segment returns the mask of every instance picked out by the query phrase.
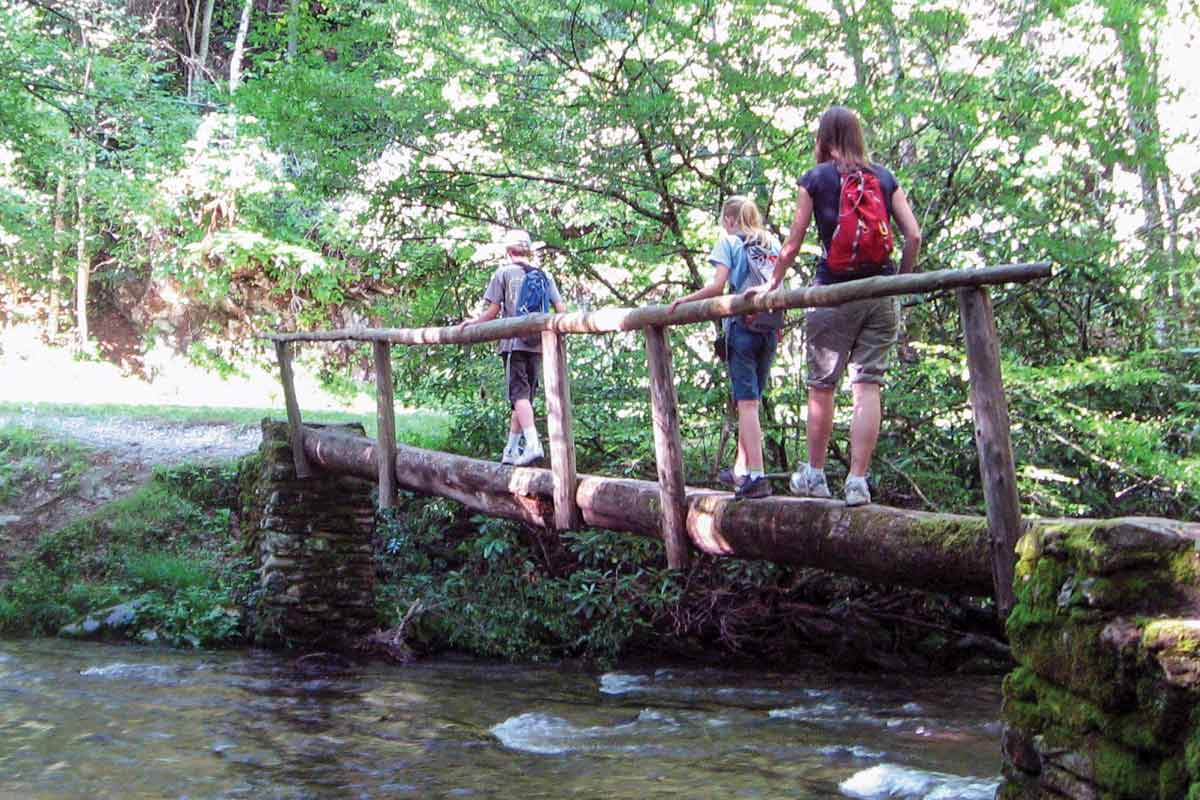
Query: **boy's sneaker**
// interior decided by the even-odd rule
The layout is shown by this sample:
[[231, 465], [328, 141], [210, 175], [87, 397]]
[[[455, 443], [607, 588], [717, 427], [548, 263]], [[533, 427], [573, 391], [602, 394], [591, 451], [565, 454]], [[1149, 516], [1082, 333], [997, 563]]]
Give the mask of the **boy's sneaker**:
[[871, 499], [868, 485], [865, 477], [849, 476], [846, 481], [844, 489], [845, 502], [847, 506], [857, 506], [870, 503]]
[[737, 490], [746, 482], [748, 476], [740, 476], [735, 473], [731, 467], [723, 467], [718, 474], [718, 481]]
[[503, 465], [513, 465], [520, 454], [519, 448], [513, 448], [505, 447], [500, 462]]
[[756, 499], [765, 498], [771, 496], [772, 490], [768, 478], [764, 475], [756, 478], [746, 478], [742, 484], [738, 487], [735, 493], [735, 497], [739, 499]]
[[806, 464], [802, 468], [793, 473], [789, 482], [791, 492], [798, 496], [822, 498], [831, 498], [831, 493], [828, 487], [826, 476], [823, 470], [817, 470]]
[[533, 447], [527, 447], [517, 456], [513, 462], [515, 466], [528, 466], [537, 463], [544, 459], [544, 452], [541, 446], [539, 445]]

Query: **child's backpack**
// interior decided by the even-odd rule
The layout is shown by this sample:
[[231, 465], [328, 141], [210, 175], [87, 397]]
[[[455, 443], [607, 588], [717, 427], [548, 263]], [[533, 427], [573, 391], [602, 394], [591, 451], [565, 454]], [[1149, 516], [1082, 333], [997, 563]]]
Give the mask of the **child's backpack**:
[[[741, 293], [752, 287], [770, 283], [779, 254], [772, 248], [763, 244], [746, 242], [744, 237], [739, 234], [738, 238], [743, 241], [742, 254], [747, 262], [746, 279], [734, 290]], [[742, 325], [755, 332], [781, 331], [785, 324], [785, 312], [781, 310], [756, 312], [741, 316]]]
[[889, 262], [893, 246], [893, 235], [890, 225], [888, 209], [878, 177], [871, 170], [860, 168], [840, 173], [841, 184], [838, 222], [825, 255], [829, 270], [835, 275], [865, 277], [879, 274]]
[[[550, 308], [550, 286], [549, 279], [545, 272], [539, 268], [524, 263], [520, 264], [524, 272], [522, 283], [519, 291], [516, 305], [515, 316], [537, 313], [546, 313]], [[522, 337], [521, 342], [530, 347], [540, 346], [541, 339], [540, 334], [528, 337]]]
[[546, 313], [550, 307], [550, 288], [549, 279], [545, 272], [537, 267], [521, 264], [524, 274], [523, 281], [518, 295], [515, 315], [519, 316], [534, 313]]

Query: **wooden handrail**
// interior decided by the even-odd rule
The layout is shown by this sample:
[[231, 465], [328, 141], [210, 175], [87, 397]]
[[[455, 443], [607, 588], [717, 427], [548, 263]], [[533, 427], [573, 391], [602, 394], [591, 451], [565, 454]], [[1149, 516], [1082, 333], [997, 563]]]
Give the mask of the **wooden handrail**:
[[757, 295], [734, 294], [712, 299], [681, 304], [672, 312], [668, 306], [653, 305], [636, 308], [607, 308], [594, 311], [559, 314], [534, 314], [491, 321], [465, 327], [453, 326], [408, 329], [354, 328], [325, 331], [264, 334], [263, 338], [279, 342], [348, 340], [410, 345], [447, 344], [467, 344], [536, 335], [544, 331], [573, 334], [600, 334], [707, 321], [755, 311], [834, 306], [855, 300], [1008, 283], [1023, 283], [1050, 276], [1052, 270], [1047, 262], [996, 266], [966, 270], [943, 270], [917, 274], [874, 277], [825, 286], [798, 288]]

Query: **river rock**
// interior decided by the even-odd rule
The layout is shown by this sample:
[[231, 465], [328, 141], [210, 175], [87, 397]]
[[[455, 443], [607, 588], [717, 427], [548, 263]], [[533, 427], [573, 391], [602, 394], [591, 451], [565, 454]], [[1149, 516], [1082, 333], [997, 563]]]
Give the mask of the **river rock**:
[[144, 595], [133, 600], [115, 605], [88, 615], [78, 622], [64, 626], [59, 632], [59, 637], [80, 639], [91, 638], [101, 639], [106, 638], [124, 638], [136, 621], [138, 612], [149, 602], [149, 598]]

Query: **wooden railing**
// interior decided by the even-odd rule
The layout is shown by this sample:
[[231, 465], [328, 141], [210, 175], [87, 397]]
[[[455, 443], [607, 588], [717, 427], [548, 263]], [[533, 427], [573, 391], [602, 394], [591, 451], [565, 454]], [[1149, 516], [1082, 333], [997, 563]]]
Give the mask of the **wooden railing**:
[[660, 305], [557, 314], [532, 314], [471, 325], [413, 329], [380, 329], [364, 328], [270, 334], [279, 362], [297, 474], [304, 478], [311, 474], [301, 437], [302, 420], [292, 378], [291, 347], [294, 342], [357, 341], [373, 343], [377, 383], [378, 444], [377, 457], [380, 507], [394, 507], [396, 500], [394, 397], [390, 351], [391, 345], [467, 344], [541, 334], [549, 442], [554, 491], [554, 524], [560, 531], [578, 527], [581, 519], [576, 497], [577, 483], [566, 335], [643, 330], [646, 340], [663, 538], [670, 568], [683, 568], [688, 562], [684, 468], [672, 356], [666, 332], [668, 326], [706, 321], [756, 311], [839, 305], [854, 300], [956, 289], [964, 333], [973, 413], [992, 549], [992, 572], [998, 606], [1003, 616], [1011, 609], [1014, 551], [1021, 524], [1007, 406], [1000, 371], [999, 349], [991, 303], [984, 286], [1031, 281], [1051, 275], [1049, 264], [1036, 263], [869, 278], [835, 285], [785, 290], [751, 296], [740, 294], [681, 304], [675, 309]]

